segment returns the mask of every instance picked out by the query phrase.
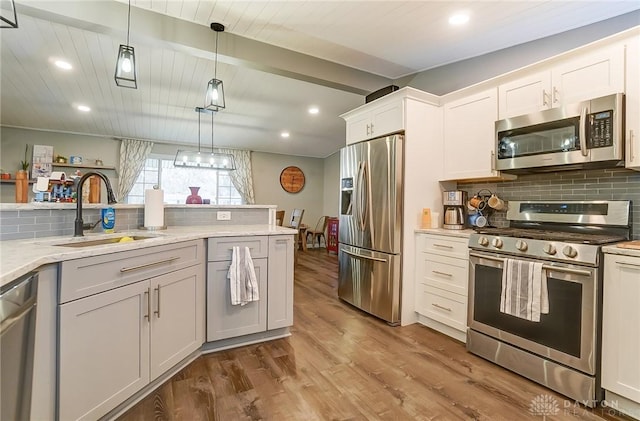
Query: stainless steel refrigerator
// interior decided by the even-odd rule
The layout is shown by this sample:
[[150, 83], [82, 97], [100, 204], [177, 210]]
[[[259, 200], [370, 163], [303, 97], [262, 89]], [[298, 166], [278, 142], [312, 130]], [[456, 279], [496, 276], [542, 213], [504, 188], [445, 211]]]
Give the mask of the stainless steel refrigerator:
[[402, 229], [403, 177], [403, 135], [392, 135], [350, 145], [341, 150], [340, 161], [340, 174], [341, 188], [339, 234], [339, 277], [338, 294], [339, 298], [359, 308], [392, 324], [400, 323]]

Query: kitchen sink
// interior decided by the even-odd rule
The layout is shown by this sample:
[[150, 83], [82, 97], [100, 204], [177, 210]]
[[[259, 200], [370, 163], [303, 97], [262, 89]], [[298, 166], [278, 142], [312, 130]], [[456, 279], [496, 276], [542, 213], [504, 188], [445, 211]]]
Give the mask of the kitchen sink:
[[134, 241], [138, 241], [147, 239], [158, 238], [157, 236], [146, 236], [134, 235], [128, 236], [124, 235], [122, 236], [104, 238], [92, 240], [83, 240], [85, 239], [72, 240], [65, 242], [60, 243], [52, 244], [53, 246], [82, 248], [83, 247], [88, 247], [104, 245], [126, 243]]

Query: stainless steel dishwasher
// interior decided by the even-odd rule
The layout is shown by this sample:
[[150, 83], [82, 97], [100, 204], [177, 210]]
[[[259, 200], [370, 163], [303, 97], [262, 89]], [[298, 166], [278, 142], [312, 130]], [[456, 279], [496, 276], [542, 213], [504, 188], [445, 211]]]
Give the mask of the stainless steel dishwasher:
[[31, 273], [24, 276], [0, 289], [0, 366], [1, 378], [0, 401], [0, 420], [26, 420], [30, 419], [35, 332], [37, 287], [37, 273]]

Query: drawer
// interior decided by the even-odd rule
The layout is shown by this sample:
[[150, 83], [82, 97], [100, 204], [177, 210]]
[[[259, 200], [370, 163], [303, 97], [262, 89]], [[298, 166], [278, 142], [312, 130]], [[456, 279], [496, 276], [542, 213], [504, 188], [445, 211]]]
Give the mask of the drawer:
[[421, 252], [432, 253], [440, 255], [462, 259], [468, 259], [468, 239], [462, 238], [423, 234], [418, 236], [417, 241], [417, 250]]
[[60, 296], [59, 303], [63, 303], [98, 293], [191, 266], [204, 262], [204, 242], [200, 240], [189, 241], [105, 255], [65, 261], [61, 263], [60, 278]]
[[208, 239], [208, 261], [230, 261], [232, 257], [232, 247], [236, 246], [245, 247], [249, 247], [252, 259], [268, 257], [268, 236], [248, 236], [244, 237], [238, 236], [236, 237], [216, 237]]
[[421, 253], [422, 258], [421, 263], [423, 266], [420, 271], [421, 277], [420, 281], [421, 283], [449, 291], [466, 297], [468, 288], [468, 260], [449, 258], [425, 253]]
[[419, 312], [425, 316], [461, 331], [466, 331], [467, 311], [467, 302], [466, 297], [426, 285], [421, 285], [420, 293], [423, 294], [422, 301], [422, 308]]

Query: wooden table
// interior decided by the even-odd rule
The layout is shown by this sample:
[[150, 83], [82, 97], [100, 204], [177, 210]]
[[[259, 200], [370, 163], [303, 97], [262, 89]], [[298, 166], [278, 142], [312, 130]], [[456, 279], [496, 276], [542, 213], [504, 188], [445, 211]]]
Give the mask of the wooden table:
[[299, 236], [298, 240], [298, 244], [299, 250], [305, 251], [306, 253], [307, 249], [307, 238], [306, 231], [308, 227], [305, 225], [301, 225], [299, 228], [299, 232], [298, 236]]

